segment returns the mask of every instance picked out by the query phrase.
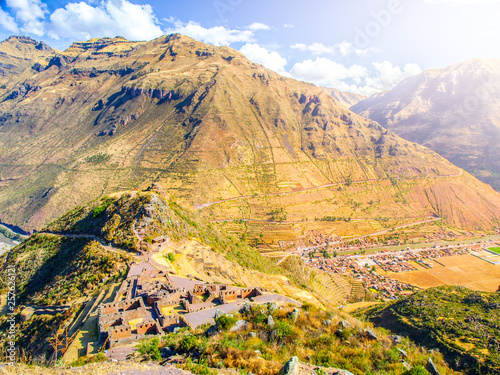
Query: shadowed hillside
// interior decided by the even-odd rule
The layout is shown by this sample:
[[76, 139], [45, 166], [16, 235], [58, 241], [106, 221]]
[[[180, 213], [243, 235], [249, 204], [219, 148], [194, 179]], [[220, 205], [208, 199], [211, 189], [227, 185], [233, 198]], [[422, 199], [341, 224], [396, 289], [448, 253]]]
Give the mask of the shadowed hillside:
[[407, 335], [418, 343], [429, 348], [438, 348], [448, 362], [452, 364], [454, 368], [467, 374], [500, 374], [500, 363], [498, 333], [499, 321], [498, 310], [500, 306], [500, 292], [493, 293], [477, 292], [463, 287], [451, 286], [443, 286], [422, 291], [386, 306], [371, 308], [364, 312], [372, 322], [379, 326], [389, 329], [397, 334]]

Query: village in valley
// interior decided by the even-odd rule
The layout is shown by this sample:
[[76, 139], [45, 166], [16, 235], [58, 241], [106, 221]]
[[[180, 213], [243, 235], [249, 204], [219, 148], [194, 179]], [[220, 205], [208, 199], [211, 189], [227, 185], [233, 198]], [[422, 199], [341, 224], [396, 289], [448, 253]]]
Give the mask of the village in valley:
[[[464, 244], [431, 245], [427, 247], [413, 248], [408, 247], [400, 250], [394, 250], [384, 249], [382, 244], [377, 244], [371, 249], [376, 251], [368, 254], [369, 246], [352, 245], [330, 246], [328, 252], [318, 246], [297, 251], [304, 262], [310, 266], [324, 271], [349, 277], [363, 282], [366, 288], [374, 293], [377, 297], [387, 300], [395, 300], [402, 296], [411, 294], [415, 289], [438, 285], [426, 285], [433, 273], [439, 273], [442, 268], [463, 266], [465, 269], [468, 264], [482, 268], [487, 268], [492, 279], [490, 284], [493, 292], [498, 286], [499, 269], [493, 266], [500, 265], [500, 255], [487, 249], [493, 245], [492, 240], [475, 242]], [[464, 279], [454, 283], [465, 284], [468, 280]], [[445, 273], [453, 272], [452, 268], [448, 268]], [[442, 277], [451, 277], [456, 276], [451, 274]], [[349, 255], [342, 255], [348, 251]]]

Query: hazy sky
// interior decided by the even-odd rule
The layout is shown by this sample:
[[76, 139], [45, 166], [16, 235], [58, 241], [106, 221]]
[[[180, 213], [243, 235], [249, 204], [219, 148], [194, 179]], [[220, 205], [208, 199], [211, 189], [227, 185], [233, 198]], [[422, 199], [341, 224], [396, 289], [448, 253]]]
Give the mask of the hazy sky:
[[296, 0], [91, 0], [70, 2], [66, 0], [0, 0], [0, 37], [4, 39], [11, 35], [27, 35], [59, 49], [65, 49], [74, 41], [106, 36], [122, 36], [132, 40], [149, 40], [164, 34], [179, 32], [205, 42], [217, 45], [227, 45], [242, 52], [254, 61], [285, 75], [322, 85], [367, 95], [391, 88], [406, 76], [416, 74], [425, 69], [442, 67], [475, 57], [500, 57], [500, 0]]

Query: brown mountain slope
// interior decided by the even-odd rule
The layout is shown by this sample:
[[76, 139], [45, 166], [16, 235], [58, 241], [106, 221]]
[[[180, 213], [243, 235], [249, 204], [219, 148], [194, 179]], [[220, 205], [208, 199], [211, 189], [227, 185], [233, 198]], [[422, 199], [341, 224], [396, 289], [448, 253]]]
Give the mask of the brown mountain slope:
[[3, 94], [3, 90], [12, 88], [42, 69], [47, 63], [57, 52], [42, 42], [38, 42], [28, 37], [17, 37], [13, 36], [0, 43], [0, 84], [3, 88], [0, 94]]
[[[500, 195], [428, 149], [403, 140], [374, 122], [355, 115], [318, 87], [282, 77], [261, 67], [230, 48], [209, 46], [180, 35], [171, 35], [148, 42], [129, 42], [123, 39], [101, 39], [78, 43], [51, 59], [44, 71], [34, 72], [26, 82], [33, 88], [12, 96], [19, 86], [1, 96], [0, 147], [0, 220], [30, 229], [37, 228], [77, 205], [110, 192], [144, 186], [154, 180], [174, 190], [178, 198], [197, 206], [210, 218], [235, 231], [248, 230], [256, 236], [262, 232], [271, 239], [295, 238], [311, 228], [342, 235], [374, 232], [392, 224], [409, 224], [437, 216], [456, 227], [491, 229], [500, 216]], [[314, 221], [326, 216], [337, 216], [337, 221]]]
[[406, 139], [419, 143], [431, 148], [455, 164], [467, 170], [482, 180], [489, 183], [500, 191], [500, 59], [475, 59], [438, 70], [429, 70], [417, 76], [407, 78], [392, 90], [369, 98], [355, 105], [351, 109], [357, 113], [374, 120]]

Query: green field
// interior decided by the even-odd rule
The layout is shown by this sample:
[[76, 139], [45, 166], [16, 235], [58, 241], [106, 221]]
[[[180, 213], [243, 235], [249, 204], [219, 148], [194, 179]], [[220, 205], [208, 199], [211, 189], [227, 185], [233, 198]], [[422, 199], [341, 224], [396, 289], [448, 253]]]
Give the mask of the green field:
[[487, 249], [494, 252], [495, 252], [500, 255], [500, 247], [493, 247], [491, 248]]

